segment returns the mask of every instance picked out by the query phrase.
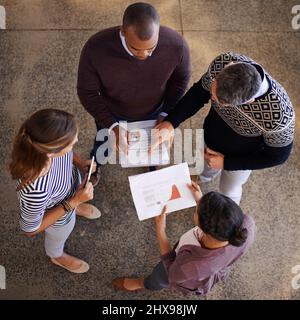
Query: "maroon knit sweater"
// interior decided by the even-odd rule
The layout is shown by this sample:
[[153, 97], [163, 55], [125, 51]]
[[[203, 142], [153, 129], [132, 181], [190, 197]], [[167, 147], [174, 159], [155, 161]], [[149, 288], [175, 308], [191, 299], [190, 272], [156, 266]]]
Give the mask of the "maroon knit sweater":
[[188, 47], [184, 39], [175, 31], [162, 25], [160, 29], [158, 45], [150, 57], [142, 61], [128, 54], [122, 44], [119, 34], [120, 27], [114, 27], [101, 31], [94, 35], [88, 40], [83, 48], [80, 59], [78, 74], [77, 92], [80, 100], [85, 109], [89, 112], [102, 127], [108, 127], [115, 122], [117, 117], [128, 120], [143, 120], [156, 111], [160, 105], [163, 105], [161, 112], [168, 112], [184, 94], [190, 78], [190, 59]]

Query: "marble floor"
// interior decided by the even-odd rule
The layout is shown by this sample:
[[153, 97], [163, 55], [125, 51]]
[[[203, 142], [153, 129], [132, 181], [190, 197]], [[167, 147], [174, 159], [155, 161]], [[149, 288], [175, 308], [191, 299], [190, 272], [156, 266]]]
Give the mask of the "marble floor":
[[[118, 165], [104, 166], [101, 184], [95, 189], [94, 204], [100, 208], [103, 214], [98, 221], [79, 220], [67, 244], [68, 251], [87, 260], [91, 268], [87, 274], [79, 275], [71, 274], [51, 264], [44, 253], [43, 234], [32, 238], [24, 237], [19, 230], [17, 201], [14, 187], [7, 170], [12, 139], [21, 123], [30, 114], [38, 109], [52, 107], [64, 109], [74, 113], [80, 121], [81, 132], [76, 150], [87, 157], [95, 131], [93, 119], [81, 106], [76, 94], [76, 83], [78, 60], [82, 46], [91, 35], [104, 28], [120, 24], [123, 11], [131, 1], [117, 0], [108, 1], [102, 0], [1, 0], [0, 4], [6, 9], [6, 30], [0, 30], [0, 142], [0, 264], [6, 268], [6, 290], [0, 290], [0, 299], [191, 299], [199, 299], [164, 290], [159, 292], [146, 291], [130, 294], [116, 292], [111, 285], [111, 279], [125, 275], [143, 276], [150, 272], [159, 258], [159, 254], [153, 221], [138, 222], [129, 188], [127, 175], [139, 173], [142, 169], [123, 169]], [[258, 228], [256, 242], [246, 256], [233, 266], [232, 271], [226, 283], [218, 284], [207, 299], [300, 299], [300, 290], [293, 289], [291, 282], [295, 276], [292, 272], [293, 267], [300, 264], [300, 116], [300, 31], [292, 28], [292, 8], [300, 0], [154, 0], [150, 1], [158, 10], [162, 23], [182, 33], [190, 46], [193, 68], [192, 83], [200, 78], [213, 58], [225, 51], [236, 51], [248, 55], [263, 65], [273, 77], [283, 84], [290, 96], [296, 111], [296, 128], [294, 148], [290, 159], [282, 166], [254, 172], [245, 187], [241, 205], [244, 211], [254, 217]], [[186, 230], [192, 226], [193, 209], [188, 209], [169, 216], [167, 231], [173, 243]], [[200, 128], [208, 107], [184, 123], [183, 127]], [[217, 181], [207, 188], [217, 188]]]

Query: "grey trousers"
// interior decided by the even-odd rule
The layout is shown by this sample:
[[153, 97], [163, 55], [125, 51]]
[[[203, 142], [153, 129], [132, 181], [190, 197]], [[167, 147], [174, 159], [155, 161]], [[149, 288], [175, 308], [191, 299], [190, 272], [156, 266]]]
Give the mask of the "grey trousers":
[[204, 169], [200, 176], [200, 182], [208, 182], [212, 180], [221, 173], [219, 188], [220, 192], [234, 201], [239, 205], [242, 195], [242, 187], [244, 183], [246, 183], [251, 173], [251, 170], [242, 170], [232, 171], [213, 169], [208, 166], [206, 160], [204, 163]]
[[74, 212], [71, 219], [66, 225], [55, 227], [51, 226], [46, 229], [45, 230], [45, 244], [44, 242], [46, 254], [51, 258], [57, 258], [63, 255], [64, 250], [64, 246], [66, 241], [73, 230], [75, 225], [76, 219], [76, 215], [75, 210]]
[[161, 290], [168, 287], [169, 286], [167, 273], [164, 267], [162, 262], [160, 261], [154, 268], [151, 274], [144, 279], [144, 285], [146, 289], [151, 290]]

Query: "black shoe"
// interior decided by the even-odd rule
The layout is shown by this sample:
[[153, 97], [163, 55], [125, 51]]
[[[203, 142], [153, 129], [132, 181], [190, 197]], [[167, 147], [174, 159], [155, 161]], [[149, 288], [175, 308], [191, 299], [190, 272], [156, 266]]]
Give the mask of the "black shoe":
[[149, 170], [150, 172], [155, 171], [158, 169], [154, 166], [149, 166]]

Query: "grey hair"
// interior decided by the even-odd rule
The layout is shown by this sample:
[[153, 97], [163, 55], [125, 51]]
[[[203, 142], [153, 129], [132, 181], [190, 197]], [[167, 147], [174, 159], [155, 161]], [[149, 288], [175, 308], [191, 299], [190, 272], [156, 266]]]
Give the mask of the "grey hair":
[[231, 65], [224, 68], [216, 77], [217, 86], [216, 91], [216, 95], [218, 99], [221, 104], [240, 105], [252, 99], [258, 91], [262, 83], [262, 79], [259, 73], [256, 68], [252, 65], [248, 63], [235, 63]]
[[129, 5], [126, 9], [123, 16], [123, 28], [126, 29], [131, 26], [134, 26], [135, 33], [140, 40], [149, 40], [153, 35], [154, 31], [153, 24], [159, 25], [159, 20], [160, 22], [159, 16], [155, 8], [151, 4], [139, 2]]

